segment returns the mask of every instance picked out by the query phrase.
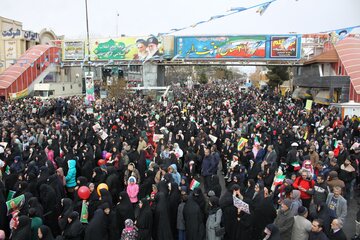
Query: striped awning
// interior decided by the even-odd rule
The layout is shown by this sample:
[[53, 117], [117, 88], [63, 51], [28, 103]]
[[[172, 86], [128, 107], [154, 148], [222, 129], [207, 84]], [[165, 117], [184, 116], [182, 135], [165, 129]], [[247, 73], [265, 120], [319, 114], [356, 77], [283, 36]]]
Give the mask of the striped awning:
[[347, 73], [350, 77], [351, 84], [352, 84], [357, 94], [360, 94], [360, 39], [351, 37], [346, 38], [335, 45], [335, 48], [343, 65]]

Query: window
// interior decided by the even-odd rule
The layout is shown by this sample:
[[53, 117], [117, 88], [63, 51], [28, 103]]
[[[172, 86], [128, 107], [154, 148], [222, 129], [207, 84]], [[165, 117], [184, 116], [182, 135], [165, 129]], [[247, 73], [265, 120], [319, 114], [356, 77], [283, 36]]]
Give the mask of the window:
[[72, 89], [72, 83], [70, 86], [70, 89]]
[[63, 86], [63, 91], [65, 91], [65, 86]]
[[338, 71], [338, 75], [342, 75], [342, 64], [339, 64]]

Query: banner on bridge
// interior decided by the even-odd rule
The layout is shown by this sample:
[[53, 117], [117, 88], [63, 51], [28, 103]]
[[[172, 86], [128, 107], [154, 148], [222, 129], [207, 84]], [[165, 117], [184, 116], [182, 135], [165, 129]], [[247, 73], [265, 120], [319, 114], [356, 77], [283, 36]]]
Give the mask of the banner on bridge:
[[183, 36], [175, 37], [175, 51], [174, 55], [178, 58], [191, 59], [254, 59], [258, 60], [265, 59], [300, 59], [301, 35], [253, 35], [247, 36], [241, 35], [243, 36]]
[[[173, 44], [170, 43], [173, 42], [173, 36], [166, 36], [158, 38], [154, 36], [144, 36], [140, 37], [125, 37], [106, 39], [101, 39], [91, 40], [91, 60], [95, 61], [100, 60], [139, 60], [143, 61], [155, 59], [159, 59], [167, 56], [171, 57], [173, 53]], [[167, 43], [165, 48], [163, 43]]]

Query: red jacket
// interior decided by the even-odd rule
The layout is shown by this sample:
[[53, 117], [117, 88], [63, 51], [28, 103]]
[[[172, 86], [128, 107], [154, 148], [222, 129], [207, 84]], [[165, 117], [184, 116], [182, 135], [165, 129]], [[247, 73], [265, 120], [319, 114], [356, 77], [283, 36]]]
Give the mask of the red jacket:
[[302, 191], [299, 189], [299, 185], [300, 186], [306, 190], [313, 189], [315, 184], [314, 180], [304, 180], [300, 175], [299, 178], [298, 176], [293, 184], [293, 187], [296, 189], [300, 190], [300, 198], [303, 199], [309, 199], [313, 196], [312, 195], [304, 191]]

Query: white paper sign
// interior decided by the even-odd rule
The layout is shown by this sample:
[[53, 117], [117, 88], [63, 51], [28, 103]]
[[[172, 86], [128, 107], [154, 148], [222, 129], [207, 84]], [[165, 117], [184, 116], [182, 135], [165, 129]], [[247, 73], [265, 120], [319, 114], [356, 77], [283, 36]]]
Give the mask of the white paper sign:
[[234, 196], [233, 197], [234, 206], [248, 214], [250, 214], [249, 205], [243, 201]]

